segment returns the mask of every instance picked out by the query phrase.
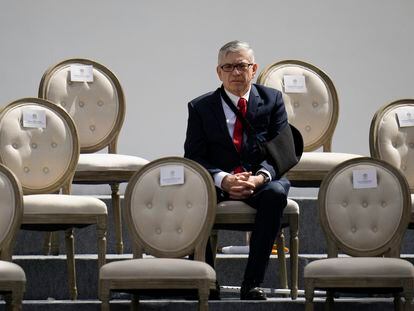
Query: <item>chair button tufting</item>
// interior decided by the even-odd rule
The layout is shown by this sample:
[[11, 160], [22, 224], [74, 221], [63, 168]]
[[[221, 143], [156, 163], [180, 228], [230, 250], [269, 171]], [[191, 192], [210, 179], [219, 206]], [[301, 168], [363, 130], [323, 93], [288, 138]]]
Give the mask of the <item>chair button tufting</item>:
[[343, 201], [342, 204], [343, 207], [347, 207], [348, 206], [348, 202], [347, 201]]
[[169, 204], [171, 205], [168, 205], [168, 210], [172, 211], [174, 209], [173, 205]]
[[146, 205], [148, 209], [151, 209], [152, 208], [152, 204], [151, 203], [147, 203], [147, 205]]
[[29, 167], [24, 167], [24, 172], [26, 173], [30, 172], [30, 171]]
[[89, 127], [91, 131], [95, 131], [95, 125], [90, 125]]
[[18, 148], [18, 144], [17, 143], [13, 143], [12, 146], [15, 150], [16, 149]]
[[43, 170], [44, 173], [47, 174], [49, 173], [49, 168], [48, 167], [44, 167]]
[[79, 101], [79, 105], [80, 107], [84, 107], [84, 105], [85, 105], [83, 101]]
[[411, 148], [414, 148], [414, 143], [409, 143], [409, 147]]
[[392, 142], [392, 146], [395, 148], [397, 148], [397, 143], [396, 142]]
[[178, 228], [177, 231], [180, 235], [183, 231], [182, 228]]
[[351, 229], [352, 232], [355, 233], [357, 231], [355, 226], [354, 225]]
[[319, 103], [317, 102], [312, 102], [312, 106], [315, 108], [318, 107]]
[[57, 143], [53, 142], [51, 144], [52, 148], [56, 148], [57, 147]]
[[156, 234], [159, 234], [157, 235], [161, 234], [161, 229], [159, 228], [156, 229]]
[[187, 208], [190, 208], [188, 209], [192, 208], [192, 204], [191, 203], [187, 203]]
[[372, 229], [372, 230], [375, 234], [377, 232], [377, 228], [375, 225]]
[[101, 107], [104, 105], [103, 101], [98, 101], [97, 104], [100, 108]]
[[383, 202], [382, 200], [381, 205], [383, 208], [386, 207], [387, 204], [384, 200]]
[[311, 126], [309, 125], [308, 124], [305, 128], [305, 129], [308, 133], [311, 129]]
[[66, 107], [66, 102], [65, 101], [61, 101], [61, 105], [62, 107]]
[[407, 168], [405, 165], [402, 165], [401, 168], [404, 172]]
[[35, 149], [37, 148], [37, 144], [36, 143], [32, 143], [31, 146], [34, 150]]
[[294, 102], [293, 105], [296, 109], [297, 108], [301, 105], [297, 102]]
[[363, 203], [362, 201], [362, 205], [365, 209], [368, 205], [368, 203], [364, 201]]

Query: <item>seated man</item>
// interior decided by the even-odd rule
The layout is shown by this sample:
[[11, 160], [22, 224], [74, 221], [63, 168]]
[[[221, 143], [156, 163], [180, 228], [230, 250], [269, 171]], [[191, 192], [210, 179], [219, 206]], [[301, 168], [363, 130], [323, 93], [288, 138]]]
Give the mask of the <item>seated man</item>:
[[[189, 113], [185, 145], [185, 157], [196, 161], [202, 165], [211, 173], [217, 188], [218, 201], [229, 200], [243, 200], [258, 211], [250, 240], [250, 251], [241, 289], [241, 299], [252, 300], [266, 300], [266, 295], [259, 287], [263, 281], [273, 244], [280, 228], [280, 221], [287, 199], [290, 184], [287, 179], [278, 177], [277, 169], [270, 164], [258, 150], [256, 135], [268, 139], [273, 137], [283, 128], [288, 125], [287, 116], [281, 93], [277, 90], [251, 83], [259, 66], [255, 63], [253, 51], [247, 42], [233, 41], [223, 45], [218, 54], [217, 74], [222, 83], [221, 87], [214, 91], [203, 95], [191, 101], [188, 105]], [[249, 134], [241, 122], [229, 105], [235, 105], [256, 130], [255, 135]], [[208, 247], [206, 259], [213, 266], [211, 255]]]

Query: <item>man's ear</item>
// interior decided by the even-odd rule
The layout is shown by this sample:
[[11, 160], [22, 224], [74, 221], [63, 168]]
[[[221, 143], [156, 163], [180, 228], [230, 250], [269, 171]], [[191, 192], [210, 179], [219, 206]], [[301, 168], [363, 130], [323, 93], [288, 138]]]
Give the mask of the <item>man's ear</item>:
[[253, 77], [256, 73], [258, 68], [258, 64], [254, 63], [256, 64], [253, 64], [252, 68], [253, 72]]

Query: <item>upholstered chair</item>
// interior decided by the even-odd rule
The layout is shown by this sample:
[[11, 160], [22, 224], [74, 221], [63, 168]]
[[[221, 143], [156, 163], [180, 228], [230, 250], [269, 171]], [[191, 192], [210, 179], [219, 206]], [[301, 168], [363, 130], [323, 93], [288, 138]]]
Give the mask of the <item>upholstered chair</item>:
[[95, 197], [69, 195], [71, 183], [79, 155], [79, 145], [75, 125], [71, 117], [60, 107], [44, 99], [32, 98], [24, 98], [8, 104], [0, 113], [0, 162], [11, 169], [21, 183], [24, 194], [23, 200], [24, 210], [21, 228], [27, 230], [50, 231], [65, 231], [69, 286], [71, 298], [76, 299], [77, 295], [74, 250], [73, 228], [80, 228], [90, 225], [96, 225], [98, 248], [98, 264], [100, 268], [105, 262], [106, 244], [107, 210], [105, 203]]
[[[414, 122], [410, 126], [411, 113], [414, 117], [414, 99], [400, 99], [384, 106], [377, 111], [372, 120], [370, 130], [370, 146], [371, 156], [386, 161], [398, 169], [406, 178], [410, 187], [412, 203], [414, 200], [414, 128]], [[409, 228], [414, 230], [414, 208], [412, 208]], [[400, 123], [399, 116], [407, 121]]]
[[[394, 167], [383, 161], [365, 157], [347, 161], [337, 166], [326, 176], [321, 185], [318, 198], [320, 221], [326, 237], [328, 246], [328, 258], [314, 261], [308, 264], [304, 270], [306, 305], [306, 311], [313, 310], [313, 297], [315, 289], [327, 289], [327, 306], [332, 309], [334, 293], [343, 292], [356, 292], [359, 296], [363, 292], [393, 293], [395, 305], [399, 309], [401, 302], [400, 295], [404, 296], [406, 310], [413, 310], [414, 286], [414, 266], [409, 262], [399, 258], [401, 241], [407, 228], [411, 212], [411, 201], [408, 183], [402, 174]], [[349, 255], [337, 257], [339, 252]]]
[[[112, 204], [114, 220], [116, 247], [118, 253], [123, 253], [122, 223], [119, 190], [119, 183], [128, 182], [133, 173], [149, 162], [141, 157], [118, 154], [117, 149], [118, 138], [125, 116], [125, 103], [124, 94], [118, 79], [107, 67], [87, 59], [67, 59], [49, 68], [42, 77], [39, 88], [39, 97], [46, 99], [58, 105], [67, 111], [75, 121], [78, 131], [81, 152], [73, 181], [80, 184], [110, 184], [112, 193]], [[82, 78], [77, 71], [84, 69], [86, 73], [89, 69], [92, 81], [88, 80], [88, 76]], [[96, 153], [107, 148], [108, 153]]]
[[[295, 60], [286, 60], [271, 64], [262, 71], [257, 79], [257, 83], [280, 90], [282, 93], [289, 121], [293, 125], [301, 132], [304, 142], [304, 152], [298, 164], [286, 174], [294, 187], [318, 187], [324, 177], [333, 167], [346, 160], [360, 156], [355, 154], [331, 152], [332, 139], [338, 119], [339, 109], [337, 92], [331, 79], [320, 69], [306, 62]], [[313, 151], [320, 151], [324, 152], [310, 152]]]
[[[131, 292], [135, 294], [132, 302], [134, 307], [138, 307], [140, 290], [181, 289], [197, 289], [199, 298], [199, 310], [207, 310], [209, 291], [215, 288], [216, 275], [214, 269], [204, 262], [206, 245], [215, 217], [216, 197], [214, 184], [208, 172], [198, 164], [188, 159], [176, 157], [168, 157], [151, 162], [145, 166], [132, 177], [127, 187], [125, 195], [126, 205], [125, 218], [134, 247], [134, 259], [112, 262], [105, 265], [101, 268], [99, 278], [99, 297], [102, 302], [102, 310], [109, 310], [110, 291], [120, 291]], [[179, 184], [162, 185], [161, 183], [175, 178]], [[182, 258], [194, 253], [194, 261]], [[150, 258], [143, 258], [143, 253], [154, 256]], [[178, 178], [183, 175], [183, 179]]]
[[[247, 204], [241, 201], [224, 201], [217, 204], [216, 217], [211, 239], [212, 241], [213, 254], [215, 255], [217, 250], [218, 230], [252, 231], [255, 222], [256, 210]], [[288, 198], [287, 205], [284, 210], [281, 222], [281, 228], [289, 227], [290, 239], [290, 295], [292, 299], [296, 299], [298, 294], [298, 257], [299, 241], [298, 237], [299, 229], [299, 205], [294, 201]], [[281, 288], [286, 289], [288, 288], [285, 248], [285, 240], [282, 231], [278, 234], [276, 242], [279, 267], [279, 280]]]
[[16, 233], [20, 226], [23, 212], [23, 203], [21, 186], [15, 175], [8, 169], [4, 166], [0, 164], [0, 251], [0, 294], [4, 296], [6, 301], [6, 306], [9, 310], [16, 311], [20, 311], [26, 282], [26, 277], [22, 268], [11, 262], [12, 248]]

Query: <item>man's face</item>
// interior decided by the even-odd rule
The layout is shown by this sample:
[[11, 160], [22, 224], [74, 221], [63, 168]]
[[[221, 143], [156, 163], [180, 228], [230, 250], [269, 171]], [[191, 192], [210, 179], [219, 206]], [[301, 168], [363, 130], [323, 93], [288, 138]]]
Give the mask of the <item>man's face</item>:
[[[252, 81], [257, 70], [257, 64], [252, 63], [252, 62], [247, 51], [242, 50], [237, 52], [229, 52], [222, 60], [221, 58], [221, 63], [217, 67], [217, 73], [219, 78], [222, 82], [225, 89], [229, 91], [233, 94], [240, 97], [244, 95], [248, 90]], [[239, 64], [243, 64], [239, 66], [234, 68], [229, 72], [225, 71], [226, 67], [232, 67], [230, 65], [237, 65]], [[221, 66], [226, 65], [224, 69]], [[239, 68], [244, 67], [246, 68]]]

